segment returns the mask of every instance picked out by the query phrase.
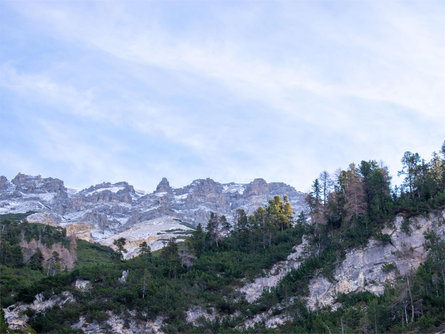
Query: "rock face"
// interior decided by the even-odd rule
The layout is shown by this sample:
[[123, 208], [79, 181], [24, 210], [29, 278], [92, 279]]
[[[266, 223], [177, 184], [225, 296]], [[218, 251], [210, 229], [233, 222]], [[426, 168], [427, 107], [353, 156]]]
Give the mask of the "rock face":
[[[147, 321], [139, 320], [136, 316], [136, 312], [132, 311], [127, 311], [131, 316], [131, 320], [129, 321], [107, 310], [108, 319], [101, 323], [96, 322], [88, 323], [82, 315], [78, 322], [70, 326], [74, 329], [80, 329], [82, 332], [91, 334], [104, 333], [114, 333], [135, 334], [144, 333], [161, 334], [160, 328], [163, 324], [163, 318], [159, 317], [152, 321]], [[47, 299], [41, 294], [36, 295], [32, 304], [20, 303], [14, 304], [4, 309], [5, 319], [7, 321], [9, 329], [27, 333], [29, 317], [25, 314], [27, 310], [31, 310], [37, 313], [45, 312], [46, 309], [57, 306], [62, 308], [64, 304], [76, 302], [71, 292], [65, 291], [58, 295], [54, 295]], [[89, 290], [89, 281], [80, 281], [76, 282], [76, 288], [80, 291], [85, 292]], [[79, 282], [80, 287], [77, 287], [77, 282]]]
[[[183, 225], [174, 227], [176, 237], [180, 235], [180, 230], [187, 231], [184, 225], [191, 226], [201, 223], [205, 226], [211, 212], [226, 216], [230, 222], [234, 210], [241, 208], [250, 214], [259, 206], [265, 205], [274, 195], [287, 196], [296, 213], [306, 209], [304, 194], [283, 183], [268, 183], [262, 179], [256, 179], [248, 184], [238, 184], [234, 183], [222, 184], [208, 178], [196, 180], [182, 188], [172, 188], [167, 179], [163, 178], [153, 193], [146, 193], [142, 191], [136, 191], [134, 187], [125, 182], [99, 184], [80, 191], [65, 188], [62, 180], [19, 174], [10, 183], [4, 176], [0, 177], [0, 214], [11, 213], [24, 213], [30, 211], [37, 212], [27, 218], [31, 222], [39, 222], [68, 228], [70, 234], [75, 234], [83, 239], [106, 243], [115, 236], [137, 226], [155, 224], [159, 227], [154, 234], [146, 235], [145, 241], [154, 242], [166, 238], [160, 235], [172, 227], [167, 223], [165, 229], [162, 228], [163, 223], [174, 221]], [[134, 243], [143, 241], [141, 237]]]
[[308, 253], [307, 249], [308, 243], [306, 239], [303, 239], [303, 242], [299, 245], [295, 246], [292, 253], [288, 255], [287, 259], [285, 261], [281, 261], [277, 263], [261, 277], [257, 277], [254, 281], [243, 286], [240, 290], [245, 296], [246, 300], [250, 303], [252, 303], [258, 299], [265, 290], [269, 290], [273, 287], [277, 286], [282, 278], [293, 269], [297, 269]]
[[26, 263], [39, 248], [41, 252], [43, 257], [43, 266], [47, 268], [50, 261], [56, 251], [60, 259], [61, 270], [71, 270], [74, 268], [74, 264], [77, 259], [75, 248], [76, 248], [76, 243], [74, 238], [71, 242], [70, 248], [65, 248], [60, 242], [52, 244], [50, 248], [45, 245], [40, 243], [41, 242], [32, 238], [29, 242], [23, 239], [20, 243], [22, 250], [24, 260]]
[[89, 280], [85, 280], [77, 279], [74, 283], [74, 287], [79, 291], [84, 292], [89, 291], [91, 288], [91, 283]]
[[[336, 269], [333, 282], [328, 281], [325, 277], [319, 276], [312, 280], [309, 287], [310, 294], [307, 300], [308, 305], [312, 310], [321, 307], [331, 305], [335, 308], [335, 299], [338, 294], [368, 291], [380, 295], [384, 292], [385, 283], [393, 282], [399, 276], [415, 270], [426, 260], [427, 252], [424, 248], [425, 239], [424, 232], [433, 231], [445, 239], [445, 211], [434, 214], [430, 214], [428, 218], [422, 217], [412, 218], [408, 224], [409, 230], [402, 229], [403, 217], [396, 217], [393, 228], [385, 228], [382, 232], [391, 235], [391, 243], [384, 244], [380, 241], [370, 239], [366, 247], [348, 252], [345, 259], [340, 266]], [[392, 266], [395, 270], [381, 270], [385, 266]]]
[[169, 180], [168, 182], [167, 178], [163, 177], [161, 181], [158, 185], [155, 192], [158, 193], [164, 192], [168, 193], [172, 193], [173, 191], [174, 190], [170, 187]]
[[105, 322], [101, 323], [96, 322], [88, 323], [85, 318], [86, 317], [81, 316], [78, 322], [71, 327], [73, 328], [82, 330], [83, 333], [88, 334], [98, 334], [113, 333], [132, 334], [146, 333], [149, 334], [160, 334], [164, 333], [160, 329], [163, 324], [163, 318], [159, 317], [152, 321], [146, 321], [136, 320], [136, 312], [129, 311], [129, 313], [133, 318], [129, 321], [109, 311], [106, 312], [108, 318]]
[[[87, 223], [83, 224], [71, 224], [66, 226], [66, 232], [68, 236], [74, 236], [79, 239], [85, 240], [89, 242], [93, 242], [93, 240], [91, 234], [91, 226]], [[29, 220], [30, 216], [29, 218], [28, 216], [28, 222]]]
[[35, 295], [35, 299], [32, 304], [18, 303], [10, 306], [4, 309], [5, 319], [8, 323], [9, 329], [14, 330], [21, 330], [27, 328], [27, 321], [29, 321], [29, 317], [25, 313], [26, 310], [32, 310], [38, 313], [44, 312], [48, 308], [50, 308], [57, 305], [57, 306], [62, 307], [64, 304], [73, 302], [75, 301], [73, 295], [67, 291], [63, 291], [60, 296], [56, 295], [51, 296], [49, 299], [45, 300], [42, 294]]
[[207, 310], [204, 309], [200, 306], [192, 306], [186, 313], [186, 318], [187, 322], [195, 326], [199, 324], [200, 320], [209, 321], [213, 321], [217, 318], [217, 314], [214, 308], [210, 308]]

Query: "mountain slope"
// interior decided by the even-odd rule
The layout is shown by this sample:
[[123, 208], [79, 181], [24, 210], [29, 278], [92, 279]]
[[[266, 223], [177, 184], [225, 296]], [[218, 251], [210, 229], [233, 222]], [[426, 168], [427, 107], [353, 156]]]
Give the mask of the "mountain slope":
[[[184, 187], [176, 189], [171, 187], [167, 179], [163, 178], [154, 192], [150, 193], [135, 190], [134, 187], [125, 182], [100, 184], [78, 191], [67, 189], [62, 180], [19, 174], [9, 182], [4, 176], [0, 176], [0, 214], [13, 213], [37, 212], [27, 218], [29, 222], [38, 222], [56, 226], [68, 227], [68, 233], [72, 233], [86, 240], [101, 242], [110, 245], [117, 236], [132, 239], [135, 243], [147, 240], [154, 249], [161, 247], [164, 241], [173, 236], [186, 236], [191, 228], [199, 223], [205, 225], [211, 212], [226, 216], [230, 222], [236, 209], [243, 209], [248, 213], [252, 213], [258, 206], [263, 206], [276, 195], [288, 197], [291, 204], [296, 212], [305, 211], [307, 207], [304, 201], [304, 194], [283, 183], [268, 183], [262, 179], [256, 179], [248, 184], [238, 184], [234, 183], [222, 184], [208, 178], [196, 180]], [[170, 230], [175, 230], [175, 235], [170, 234]], [[144, 236], [135, 239], [135, 235]]]

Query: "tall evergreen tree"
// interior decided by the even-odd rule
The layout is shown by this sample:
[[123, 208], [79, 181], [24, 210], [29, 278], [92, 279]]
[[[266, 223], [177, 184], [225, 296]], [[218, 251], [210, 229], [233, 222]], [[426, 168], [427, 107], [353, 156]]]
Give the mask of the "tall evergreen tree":
[[234, 234], [235, 234], [238, 240], [241, 249], [247, 249], [248, 247], [250, 230], [248, 218], [246, 212], [242, 209], [237, 209], [234, 216], [235, 220]]
[[401, 161], [403, 165], [402, 171], [399, 172], [399, 175], [405, 175], [405, 179], [403, 185], [410, 195], [411, 198], [414, 198], [416, 194], [416, 185], [419, 172], [420, 157], [418, 153], [412, 153], [408, 151], [404, 153], [404, 155]]
[[113, 241], [113, 246], [114, 244], [117, 248], [117, 253], [119, 254], [119, 258], [122, 259], [123, 259], [124, 255], [127, 251], [124, 247], [126, 243], [126, 239], [122, 237]]
[[139, 254], [146, 259], [148, 259], [150, 260], [152, 255], [150, 246], [148, 245], [146, 241], [143, 241], [139, 246]]
[[203, 231], [201, 223], [200, 222], [197, 226], [196, 230], [194, 231], [189, 239], [191, 244], [191, 248], [194, 252], [198, 259], [205, 248], [206, 233]]
[[168, 263], [169, 275], [170, 277], [177, 278], [177, 273], [180, 266], [180, 258], [178, 250], [178, 247], [174, 238], [170, 238], [166, 246], [162, 249], [161, 253], [161, 257]]

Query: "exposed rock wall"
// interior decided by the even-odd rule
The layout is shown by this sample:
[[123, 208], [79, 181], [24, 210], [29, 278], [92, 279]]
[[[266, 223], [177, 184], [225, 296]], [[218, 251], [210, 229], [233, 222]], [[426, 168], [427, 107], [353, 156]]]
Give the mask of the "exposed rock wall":
[[243, 286], [240, 290], [245, 296], [246, 300], [251, 303], [258, 299], [265, 290], [269, 290], [273, 287], [277, 286], [281, 279], [293, 269], [297, 269], [307, 254], [307, 248], [308, 244], [307, 240], [303, 238], [303, 242], [299, 245], [295, 246], [292, 253], [288, 255], [287, 259], [285, 261], [281, 261], [277, 263], [261, 277], [257, 277], [254, 281]]
[[[66, 188], [62, 180], [19, 174], [10, 182], [4, 177], [0, 177], [0, 213], [22, 213], [33, 211], [38, 212], [29, 217], [29, 221], [61, 226], [71, 226], [78, 237], [99, 242], [127, 230], [135, 225], [159, 219], [174, 219], [196, 225], [201, 222], [205, 226], [212, 211], [220, 215], [226, 215], [230, 223], [234, 211], [240, 208], [251, 214], [258, 206], [264, 206], [275, 195], [286, 195], [297, 213], [306, 209], [304, 194], [283, 183], [268, 183], [261, 178], [247, 184], [239, 184], [233, 183], [221, 184], [209, 178], [195, 180], [191, 184], [181, 188], [172, 188], [167, 179], [163, 178], [154, 192], [150, 193], [135, 190], [134, 187], [125, 182], [111, 183], [103, 183], [78, 191]], [[89, 225], [90, 233], [85, 229], [80, 225]]]
[[[397, 216], [394, 222], [394, 227], [387, 227], [382, 232], [391, 235], [391, 243], [383, 243], [374, 239], [370, 239], [366, 247], [362, 249], [355, 249], [347, 253], [345, 259], [340, 266], [336, 269], [333, 282], [328, 281], [325, 277], [319, 276], [311, 280], [309, 288], [310, 294], [307, 300], [308, 306], [313, 309], [334, 304], [336, 296], [341, 293], [350, 293], [368, 291], [379, 295], [384, 293], [385, 283], [393, 282], [397, 276], [406, 274], [411, 271], [415, 271], [426, 259], [427, 253], [424, 247], [425, 239], [424, 232], [433, 231], [445, 239], [445, 210], [440, 212], [431, 214], [427, 217], [417, 217], [410, 219], [407, 225], [410, 231], [405, 231], [402, 227], [403, 217]], [[386, 264], [394, 264], [398, 269], [386, 272], [381, 268]]]
[[83, 333], [88, 334], [104, 334], [108, 333], [131, 334], [138, 334], [142, 333], [153, 334], [160, 334], [164, 333], [160, 329], [163, 324], [163, 318], [159, 317], [154, 320], [144, 321], [140, 320], [136, 320], [136, 312], [128, 311], [132, 317], [131, 321], [127, 321], [122, 317], [117, 315], [110, 311], [107, 311], [108, 319], [102, 323], [95, 322], [89, 323], [82, 315], [77, 323], [72, 325], [72, 328], [82, 330]]
[[24, 312], [29, 309], [34, 311], [38, 313], [44, 312], [47, 308], [50, 308], [56, 305], [60, 307], [67, 303], [75, 302], [73, 295], [67, 291], [63, 291], [60, 296], [56, 295], [50, 297], [49, 299], [45, 300], [42, 294], [35, 295], [35, 299], [32, 304], [20, 303], [14, 304], [4, 309], [5, 319], [7, 321], [9, 329], [14, 330], [19, 330], [27, 328], [27, 322], [29, 321], [29, 317]]
[[[126, 321], [123, 317], [117, 315], [110, 311], [107, 311], [108, 319], [102, 323], [94, 322], [88, 323], [82, 315], [78, 322], [72, 325], [72, 328], [81, 330], [87, 334], [112, 333], [135, 334], [143, 333], [152, 334], [160, 334], [164, 333], [160, 329], [163, 324], [163, 318], [159, 317], [154, 320], [143, 321], [137, 319], [135, 311], [129, 311], [131, 317], [130, 321]], [[14, 304], [4, 309], [5, 319], [8, 324], [9, 329], [21, 331], [27, 329], [29, 318], [26, 314], [26, 310], [32, 310], [37, 313], [45, 312], [45, 310], [54, 306], [62, 307], [67, 303], [76, 302], [73, 296], [69, 291], [65, 291], [58, 295], [51, 296], [49, 299], [45, 299], [42, 294], [36, 295], [33, 303], [28, 304], [24, 303], [20, 303]]]
[[213, 321], [217, 318], [217, 314], [214, 308], [212, 307], [211, 307], [207, 310], [200, 306], [192, 306], [187, 310], [186, 314], [186, 318], [187, 322], [195, 326], [199, 325], [200, 321], [200, 320]]
[[20, 242], [24, 259], [26, 263], [39, 248], [41, 252], [43, 257], [43, 266], [47, 267], [49, 262], [53, 255], [53, 252], [57, 252], [61, 260], [62, 267], [61, 270], [65, 269], [70, 270], [74, 268], [74, 264], [77, 259], [76, 252], [76, 243], [74, 237], [71, 241], [69, 248], [65, 248], [60, 242], [52, 244], [50, 248], [36, 240], [32, 238], [29, 242], [24, 239]]
[[74, 224], [68, 225], [64, 228], [66, 228], [66, 232], [68, 236], [75, 236], [76, 238], [84, 240], [89, 242], [93, 242], [93, 240], [91, 234], [91, 227], [89, 224], [85, 223], [83, 224]]

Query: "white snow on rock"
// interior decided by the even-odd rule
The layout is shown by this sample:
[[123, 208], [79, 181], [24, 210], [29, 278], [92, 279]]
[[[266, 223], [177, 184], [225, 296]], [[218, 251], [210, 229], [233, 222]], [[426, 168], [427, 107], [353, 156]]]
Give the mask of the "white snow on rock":
[[223, 193], [237, 193], [241, 195], [244, 193], [245, 187], [244, 185], [240, 184], [225, 184], [227, 185], [223, 185]]
[[42, 203], [41, 203], [34, 201], [26, 201], [6, 200], [4, 201], [0, 201], [0, 214], [17, 213], [25, 213], [31, 211], [39, 211], [46, 208], [45, 207]]
[[188, 198], [186, 197], [190, 194], [186, 193], [185, 194], [179, 195], [175, 195], [175, 200], [178, 201], [183, 201]]
[[125, 187], [121, 186], [109, 186], [111, 187], [100, 188], [86, 193], [87, 195], [87, 196], [95, 194], [101, 192], [105, 191], [109, 191], [113, 193], [116, 193], [120, 191], [125, 189]]

